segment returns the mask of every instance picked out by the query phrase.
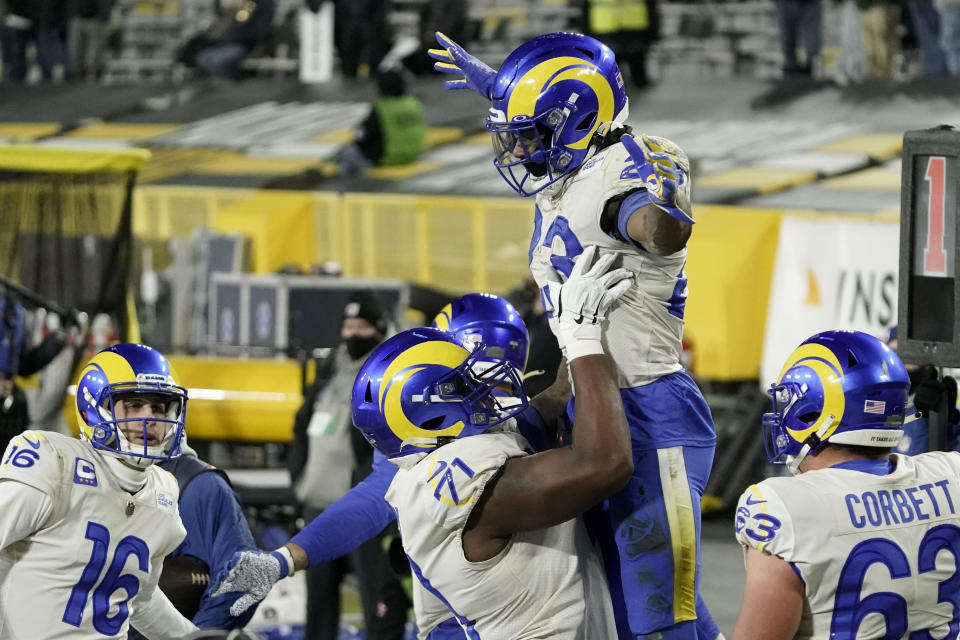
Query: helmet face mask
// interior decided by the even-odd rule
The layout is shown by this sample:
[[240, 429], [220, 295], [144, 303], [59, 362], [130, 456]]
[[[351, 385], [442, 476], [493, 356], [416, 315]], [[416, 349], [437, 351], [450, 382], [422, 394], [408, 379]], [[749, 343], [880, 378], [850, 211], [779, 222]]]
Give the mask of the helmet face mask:
[[775, 464], [786, 464], [793, 474], [800, 473], [800, 464], [807, 455], [816, 453], [828, 443], [887, 448], [895, 446], [903, 434], [902, 427], [910, 380], [899, 357], [879, 339], [858, 331], [827, 331], [813, 336], [800, 345], [789, 357], [777, 381], [768, 391], [773, 403], [772, 411], [763, 415], [761, 429], [768, 459]]
[[[791, 411], [798, 402], [805, 398], [809, 399], [812, 394], [809, 384], [788, 383], [774, 384], [766, 392], [771, 397], [773, 408], [772, 412], [763, 414], [761, 426], [764, 444], [768, 458], [773, 464], [787, 464], [799, 454], [803, 443], [796, 440], [790, 435], [787, 425], [791, 423]], [[817, 417], [818, 413], [808, 414], [794, 418], [808, 427], [812, 424], [811, 420]]]
[[561, 114], [560, 109], [553, 109], [532, 118], [520, 115], [511, 122], [499, 123], [489, 119], [486, 127], [491, 134], [494, 151], [494, 164], [506, 182], [522, 195], [533, 195], [558, 180], [566, 174], [573, 157], [570, 152], [554, 146], [554, 142], [566, 121], [566, 116]]
[[187, 395], [186, 389], [176, 384], [168, 362], [160, 353], [143, 345], [119, 344], [99, 353], [85, 366], [77, 385], [77, 416], [82, 436], [95, 448], [116, 457], [133, 466], [144, 468], [158, 461], [176, 458], [180, 455], [183, 437]]
[[476, 373], [476, 366], [486, 354], [483, 348], [468, 352], [452, 333], [440, 330], [423, 328], [405, 331], [388, 339], [373, 352], [361, 368], [354, 385], [352, 399], [354, 424], [371, 444], [389, 459], [429, 452], [449, 440], [479, 434], [511, 418], [526, 408], [527, 402], [505, 402], [493, 394], [504, 383], [519, 388], [521, 376], [509, 362], [503, 361]]

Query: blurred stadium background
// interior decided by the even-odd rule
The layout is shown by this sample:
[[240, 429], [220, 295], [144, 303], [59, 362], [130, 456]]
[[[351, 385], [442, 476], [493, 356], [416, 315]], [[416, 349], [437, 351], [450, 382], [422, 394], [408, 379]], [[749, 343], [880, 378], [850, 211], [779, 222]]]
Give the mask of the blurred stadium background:
[[[88, 351], [113, 339], [140, 340], [167, 352], [190, 392], [188, 436], [203, 457], [228, 470], [265, 543], [296, 524], [284, 462], [294, 415], [316, 358], [339, 339], [340, 311], [350, 290], [371, 285], [391, 304], [401, 328], [428, 322], [445, 301], [472, 290], [505, 294], [524, 283], [533, 203], [515, 197], [492, 167], [482, 99], [465, 92], [444, 92], [439, 77], [420, 74], [410, 86], [426, 107], [427, 151], [413, 164], [370, 169], [355, 177], [337, 176], [332, 154], [350, 139], [376, 90], [362, 67], [358, 79], [334, 75], [319, 84], [300, 81], [302, 2], [279, 0], [270, 32], [243, 63], [242, 78], [227, 82], [200, 78], [173, 60], [177, 47], [213, 17], [214, 4], [197, 0], [117, 0], [109, 20], [110, 45], [99, 82], [44, 82], [34, 60], [24, 84], [0, 84], [0, 276], [41, 296], [50, 304], [31, 304], [27, 327], [38, 338], [58, 306], [85, 312], [94, 320]], [[766, 402], [760, 390], [793, 345], [821, 328], [858, 328], [881, 336], [896, 320], [902, 135], [904, 131], [957, 121], [960, 86], [948, 77], [924, 77], [919, 50], [906, 19], [899, 33], [904, 46], [889, 80], [861, 80], [845, 66], [843, 3], [824, 2], [823, 51], [810, 77], [782, 78], [774, 2], [749, 0], [742, 2], [660, 2], [660, 36], [648, 55], [649, 87], [630, 89], [630, 125], [676, 141], [693, 159], [696, 226], [689, 245], [686, 338], [690, 368], [708, 395], [721, 442], [705, 504], [705, 596], [724, 632], [731, 633], [743, 571], [732, 540], [729, 514], [742, 488], [765, 473], [757, 426]], [[525, 38], [577, 24], [583, 7], [553, 0], [471, 0], [467, 5], [471, 50], [493, 65]], [[417, 41], [426, 0], [392, 0], [386, 18], [397, 43]], [[296, 592], [275, 597], [273, 622], [298, 621]], [[74, 429], [70, 396], [63, 403], [61, 428]], [[35, 390], [49, 371], [20, 383]]]

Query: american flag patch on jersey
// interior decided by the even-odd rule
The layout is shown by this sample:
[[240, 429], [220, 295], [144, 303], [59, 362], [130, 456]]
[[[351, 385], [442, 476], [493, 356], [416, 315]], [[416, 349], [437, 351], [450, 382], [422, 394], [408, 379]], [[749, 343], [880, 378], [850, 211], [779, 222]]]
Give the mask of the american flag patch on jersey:
[[866, 399], [864, 403], [864, 413], [875, 414], [881, 415], [885, 413], [885, 401], [873, 400]]

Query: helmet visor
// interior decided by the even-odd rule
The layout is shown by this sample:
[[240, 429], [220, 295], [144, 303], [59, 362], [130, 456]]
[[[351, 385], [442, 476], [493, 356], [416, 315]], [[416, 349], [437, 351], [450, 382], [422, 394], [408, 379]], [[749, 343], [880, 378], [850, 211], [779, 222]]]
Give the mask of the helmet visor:
[[516, 121], [504, 122], [487, 121], [486, 127], [491, 134], [494, 152], [494, 164], [508, 184], [521, 195], [532, 195], [561, 178], [565, 173], [555, 169], [551, 161], [553, 154], [551, 145], [553, 130], [539, 121], [540, 117]]

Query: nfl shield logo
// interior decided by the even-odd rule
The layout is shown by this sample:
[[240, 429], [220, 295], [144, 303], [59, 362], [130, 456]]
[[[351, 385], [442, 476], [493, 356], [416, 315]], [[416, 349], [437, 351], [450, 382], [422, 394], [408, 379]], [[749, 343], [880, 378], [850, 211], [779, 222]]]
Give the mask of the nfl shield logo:
[[133, 515], [135, 508], [135, 504], [132, 502], [128, 502], [126, 506], [125, 513], [126, 516], [129, 517]]

